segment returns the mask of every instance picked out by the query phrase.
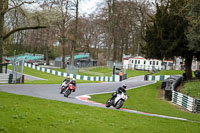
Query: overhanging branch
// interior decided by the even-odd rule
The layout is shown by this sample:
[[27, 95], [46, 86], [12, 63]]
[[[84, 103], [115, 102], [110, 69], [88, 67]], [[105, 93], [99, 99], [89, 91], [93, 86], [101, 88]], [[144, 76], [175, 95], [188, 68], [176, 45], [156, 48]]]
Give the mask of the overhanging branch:
[[14, 7], [9, 8], [8, 7], [7, 12], [13, 9], [15, 9], [22, 6], [22, 5], [27, 4], [31, 4], [35, 2], [23, 2], [17, 5], [16, 6], [14, 1], [13, 0], [14, 6]]
[[49, 26], [33, 26], [29, 27], [22, 27], [14, 29], [4, 36], [3, 39], [4, 40], [10, 36], [12, 34], [18, 31], [26, 30], [33, 29], [37, 29], [46, 28]]

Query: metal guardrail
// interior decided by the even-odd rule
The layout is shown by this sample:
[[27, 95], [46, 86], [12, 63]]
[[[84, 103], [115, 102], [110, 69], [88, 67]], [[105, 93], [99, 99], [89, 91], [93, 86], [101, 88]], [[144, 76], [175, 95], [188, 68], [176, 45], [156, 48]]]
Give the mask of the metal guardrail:
[[184, 108], [189, 111], [194, 112], [196, 112], [196, 105], [195, 103], [196, 99], [191, 97], [175, 91], [172, 91], [172, 101], [173, 103], [178, 105]]
[[149, 75], [145, 75], [144, 80], [147, 81], [162, 81], [170, 77], [170, 75], [155, 75], [157, 76]]
[[178, 105], [182, 107], [191, 112], [196, 112], [200, 113], [200, 99], [196, 99], [186, 95], [178, 92], [174, 90], [180, 85], [181, 81], [182, 83], [183, 78], [182, 76], [174, 75], [173, 76], [167, 75], [158, 75], [154, 76], [150, 75], [145, 75], [144, 80], [149, 81], [162, 81], [162, 83], [161, 88], [165, 90], [165, 99], [173, 102], [173, 103]]
[[200, 113], [200, 99], [196, 99], [197, 103], [197, 112]]

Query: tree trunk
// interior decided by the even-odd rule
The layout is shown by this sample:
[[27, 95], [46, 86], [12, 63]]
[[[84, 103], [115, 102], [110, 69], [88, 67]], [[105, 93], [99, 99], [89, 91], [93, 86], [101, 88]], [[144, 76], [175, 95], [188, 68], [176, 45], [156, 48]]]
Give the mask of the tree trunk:
[[75, 49], [73, 45], [72, 48], [70, 60], [70, 64], [73, 68], [74, 64], [74, 56], [75, 52], [74, 54]]
[[[3, 30], [4, 20], [4, 16], [2, 13], [1, 15], [1, 11], [0, 13], [0, 63], [4, 62], [3, 61], [3, 46], [4, 42], [3, 37]], [[0, 73], [2, 73], [2, 67], [0, 67]], [[2, 9], [2, 4], [0, 7], [0, 11], [3, 10]], [[1, 5], [2, 3], [3, 2], [0, 3]]]
[[124, 54], [127, 55], [128, 55], [128, 38], [126, 38], [125, 45], [125, 49]]
[[185, 67], [186, 79], [188, 80], [192, 79], [192, 72], [191, 68], [192, 66], [192, 62], [193, 58], [189, 56], [190, 57], [186, 57], [185, 63]]
[[[4, 38], [0, 37], [0, 65], [3, 61], [3, 39]], [[0, 73], [2, 73], [3, 69], [2, 71], [2, 67], [0, 67]]]
[[78, 39], [77, 41], [78, 37], [78, 16], [79, 10], [78, 5], [79, 7], [79, 0], [76, 0], [76, 13], [75, 28], [75, 40], [71, 43], [73, 43], [72, 46], [71, 58], [70, 59], [71, 64], [70, 64], [73, 68], [74, 64], [74, 57], [77, 44]]
[[48, 44], [45, 44], [46, 48], [46, 65], [49, 65], [49, 49], [47, 45]]
[[108, 11], [109, 9], [108, 15], [108, 41], [107, 48], [108, 46], [107, 51], [107, 55], [106, 60], [109, 61], [110, 61], [110, 54], [112, 42], [112, 30], [111, 25], [112, 27], [112, 22], [111, 17], [112, 19], [111, 15], [112, 16], [111, 12], [112, 8], [110, 4], [112, 4], [110, 2], [112, 1], [109, 2], [108, 0], [108, 4], [107, 2], [108, 6]]
[[61, 39], [62, 53], [62, 68], [65, 69], [65, 42], [64, 38]]
[[113, 51], [113, 61], [114, 63], [117, 59], [117, 41], [115, 35], [114, 36], [114, 42], [113, 46], [114, 44]]

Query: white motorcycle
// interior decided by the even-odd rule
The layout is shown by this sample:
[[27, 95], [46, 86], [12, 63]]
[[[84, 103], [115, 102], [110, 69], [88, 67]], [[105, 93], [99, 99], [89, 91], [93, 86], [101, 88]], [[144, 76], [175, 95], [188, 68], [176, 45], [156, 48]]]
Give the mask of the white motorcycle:
[[[116, 99], [113, 99], [109, 98], [106, 103], [106, 107], [108, 107], [112, 106], [116, 108], [116, 109], [120, 109], [121, 108], [128, 97], [124, 92], [120, 93], [117, 93], [117, 96], [114, 98]], [[112, 94], [115, 95], [116, 95], [116, 93], [116, 92]]]
[[62, 95], [64, 91], [65, 91], [69, 84], [68, 85], [67, 81], [65, 81], [61, 84], [60, 88], [60, 92]]

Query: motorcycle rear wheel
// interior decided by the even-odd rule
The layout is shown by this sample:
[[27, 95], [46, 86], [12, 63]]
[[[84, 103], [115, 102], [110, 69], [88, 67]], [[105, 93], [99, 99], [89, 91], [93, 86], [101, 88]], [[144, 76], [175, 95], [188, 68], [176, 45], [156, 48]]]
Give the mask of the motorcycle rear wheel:
[[123, 100], [119, 100], [116, 104], [115, 108], [116, 106], [116, 109], [120, 109], [123, 105], [124, 101]]
[[65, 97], [67, 97], [71, 94], [71, 90], [67, 89], [67, 90], [64, 94]]

